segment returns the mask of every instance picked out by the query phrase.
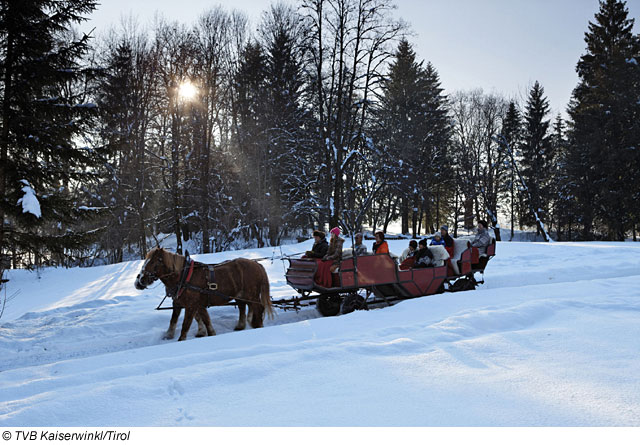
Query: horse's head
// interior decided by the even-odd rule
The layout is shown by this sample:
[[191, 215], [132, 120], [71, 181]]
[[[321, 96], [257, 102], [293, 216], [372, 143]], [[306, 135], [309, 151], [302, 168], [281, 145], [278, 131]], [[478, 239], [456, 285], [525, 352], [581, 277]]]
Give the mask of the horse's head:
[[166, 274], [166, 267], [164, 263], [164, 251], [160, 248], [155, 248], [148, 252], [140, 272], [137, 276], [135, 282], [135, 287], [140, 290], [144, 290], [150, 285], [162, 276]]

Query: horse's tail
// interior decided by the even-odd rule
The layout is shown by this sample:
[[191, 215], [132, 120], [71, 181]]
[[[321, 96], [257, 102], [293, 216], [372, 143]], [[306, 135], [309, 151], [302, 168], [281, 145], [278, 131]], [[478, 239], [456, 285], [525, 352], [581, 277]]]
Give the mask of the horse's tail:
[[260, 298], [266, 314], [270, 319], [274, 319], [274, 312], [272, 307], [272, 303], [270, 293], [270, 285], [268, 276], [263, 266], [259, 264], [262, 271], [262, 282], [260, 288]]

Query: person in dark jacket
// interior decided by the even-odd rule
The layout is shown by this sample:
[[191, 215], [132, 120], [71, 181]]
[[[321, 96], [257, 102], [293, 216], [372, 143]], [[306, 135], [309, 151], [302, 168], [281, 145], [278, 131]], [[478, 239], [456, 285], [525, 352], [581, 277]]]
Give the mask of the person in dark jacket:
[[418, 243], [419, 248], [414, 255], [415, 263], [414, 267], [416, 268], [427, 267], [432, 266], [433, 256], [431, 252], [428, 248], [426, 239], [421, 239]]
[[326, 288], [333, 287], [333, 279], [332, 274], [339, 266], [342, 255], [342, 248], [344, 241], [340, 236], [341, 231], [337, 226], [330, 230], [331, 236], [329, 244], [325, 254], [320, 261], [317, 262], [317, 267], [316, 274], [314, 278], [315, 282], [321, 286]]
[[453, 248], [454, 246], [454, 242], [453, 238], [449, 235], [448, 230], [449, 230], [447, 225], [443, 225], [442, 227], [441, 225], [440, 232], [441, 236], [445, 243], [445, 248]]
[[305, 256], [307, 258], [323, 258], [327, 253], [329, 245], [325, 237], [325, 233], [319, 230], [315, 230], [313, 233], [313, 237], [315, 241], [311, 251], [306, 251]]

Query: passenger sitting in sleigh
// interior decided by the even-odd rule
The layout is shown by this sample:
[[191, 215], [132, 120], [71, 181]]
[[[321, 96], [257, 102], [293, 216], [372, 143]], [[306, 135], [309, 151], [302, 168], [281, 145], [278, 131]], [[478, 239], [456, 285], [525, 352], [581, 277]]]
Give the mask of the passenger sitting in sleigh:
[[471, 242], [471, 247], [477, 247], [480, 255], [486, 254], [487, 247], [491, 244], [491, 237], [488, 232], [488, 223], [484, 220], [479, 220], [477, 227], [477, 234], [475, 238]]
[[415, 259], [414, 256], [417, 251], [418, 245], [415, 240], [410, 240], [408, 248], [404, 250], [399, 259], [400, 263], [399, 268], [401, 270], [407, 270], [413, 268], [415, 263]]
[[430, 243], [431, 246], [436, 246], [440, 245], [444, 247], [445, 247], [445, 242], [442, 238], [442, 237], [441, 233], [436, 233]]
[[399, 260], [401, 263], [414, 255], [418, 247], [418, 243], [414, 240], [410, 240], [409, 243], [408, 247], [403, 251], [399, 258]]
[[368, 254], [366, 246], [363, 243], [363, 234], [361, 233], [356, 233], [355, 236], [355, 243], [353, 247], [353, 254], [357, 256], [363, 256]]
[[419, 248], [414, 255], [415, 263], [414, 268], [433, 267], [433, 261], [434, 257], [432, 252], [428, 248], [426, 239], [423, 239], [418, 242]]
[[454, 253], [454, 240], [449, 234], [449, 229], [447, 225], [442, 225], [440, 229], [440, 231], [441, 237], [444, 242], [445, 249], [446, 249], [449, 254], [450, 257], [453, 257]]
[[333, 261], [337, 268], [342, 258], [342, 252], [344, 241], [344, 239], [340, 237], [341, 231], [339, 227], [335, 227], [330, 231], [331, 235], [330, 240], [328, 248], [326, 255], [321, 259], [324, 261]]
[[331, 236], [327, 251], [327, 252], [318, 263], [318, 267], [315, 278], [316, 283], [324, 287], [332, 287], [332, 278], [331, 273], [336, 271], [339, 267], [342, 256], [342, 248], [344, 243], [344, 239], [340, 237], [341, 230], [337, 227], [330, 230]]
[[327, 253], [329, 246], [325, 238], [325, 233], [319, 230], [314, 230], [313, 237], [315, 241], [313, 245], [312, 250], [305, 252], [304, 258], [315, 258], [320, 259], [324, 257]]
[[378, 231], [374, 233], [375, 241], [372, 248], [374, 254], [378, 254], [389, 253], [389, 249], [388, 244], [385, 240], [385, 235], [383, 231]]

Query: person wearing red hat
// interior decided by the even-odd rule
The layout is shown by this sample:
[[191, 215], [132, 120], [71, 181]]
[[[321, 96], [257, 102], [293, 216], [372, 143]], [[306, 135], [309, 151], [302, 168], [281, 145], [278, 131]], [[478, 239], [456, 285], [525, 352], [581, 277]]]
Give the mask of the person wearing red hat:
[[323, 258], [324, 261], [334, 260], [338, 264], [342, 257], [342, 249], [344, 241], [340, 236], [341, 232], [340, 228], [335, 227], [330, 230], [331, 237], [329, 243], [329, 247], [326, 254]]

